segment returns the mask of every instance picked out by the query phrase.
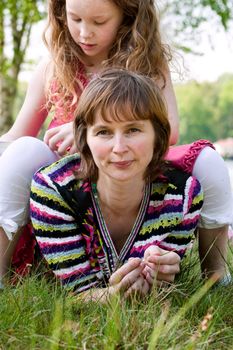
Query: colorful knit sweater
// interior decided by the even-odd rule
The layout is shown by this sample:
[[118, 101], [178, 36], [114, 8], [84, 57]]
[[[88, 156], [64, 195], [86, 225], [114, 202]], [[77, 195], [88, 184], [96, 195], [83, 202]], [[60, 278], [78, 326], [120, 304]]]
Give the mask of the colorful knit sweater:
[[164, 249], [175, 251], [182, 257], [193, 238], [194, 232], [197, 225], [203, 197], [199, 182], [193, 177], [178, 170], [170, 170], [157, 181], [147, 185], [136, 222], [119, 255], [116, 251], [103, 219], [95, 192], [95, 187], [88, 181], [82, 181], [75, 178], [74, 171], [78, 170], [81, 161], [77, 155], [72, 155], [64, 158], [48, 167], [42, 169], [34, 175], [31, 196], [31, 215], [34, 233], [42, 253], [49, 266], [65, 287], [80, 292], [93, 287], [102, 287], [106, 285], [112, 272], [121, 264], [125, 262], [131, 257], [143, 257], [145, 250], [152, 245], [156, 245]]

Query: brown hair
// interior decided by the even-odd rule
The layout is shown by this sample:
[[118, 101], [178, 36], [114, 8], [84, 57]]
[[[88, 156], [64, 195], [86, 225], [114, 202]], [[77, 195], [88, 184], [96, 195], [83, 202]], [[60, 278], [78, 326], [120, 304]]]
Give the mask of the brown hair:
[[[145, 74], [157, 80], [161, 80], [165, 83], [165, 73], [167, 69], [167, 64], [171, 59], [171, 55], [169, 47], [162, 44], [159, 28], [159, 20], [156, 8], [153, 0], [108, 0], [123, 10], [123, 21], [118, 31], [115, 42], [109, 53], [109, 57], [104, 63], [104, 67], [113, 67], [124, 68]], [[82, 51], [72, 38], [66, 24], [66, 0], [49, 0], [48, 24], [44, 34], [44, 39], [53, 59], [53, 78], [56, 82], [60, 96], [60, 100], [64, 101], [64, 109], [67, 110], [66, 106], [73, 105], [77, 103], [83, 87], [77, 76], [78, 66], [83, 58]], [[52, 96], [48, 90], [48, 101]]]
[[113, 119], [117, 121], [124, 120], [151, 120], [155, 134], [155, 141], [153, 158], [146, 171], [145, 178], [149, 178], [152, 182], [161, 171], [164, 161], [163, 160], [169, 146], [170, 126], [168, 119], [166, 106], [159, 89], [151, 78], [123, 69], [108, 69], [92, 80], [81, 95], [74, 124], [74, 128], [76, 145], [81, 157], [81, 168], [79, 178], [90, 178], [97, 181], [98, 171], [87, 143], [87, 126], [94, 125], [95, 117], [97, 111], [105, 121], [110, 122], [106, 116], [110, 114]]

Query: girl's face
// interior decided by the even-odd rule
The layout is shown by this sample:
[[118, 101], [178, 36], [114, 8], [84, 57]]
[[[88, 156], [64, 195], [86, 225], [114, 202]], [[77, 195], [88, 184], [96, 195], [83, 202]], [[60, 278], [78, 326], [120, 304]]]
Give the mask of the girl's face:
[[107, 59], [109, 51], [113, 44], [120, 25], [121, 25], [123, 18], [123, 14], [122, 10], [109, 0], [66, 0], [67, 25], [71, 35], [76, 44], [79, 45], [91, 64], [96, 65], [100, 64], [103, 60]]
[[131, 120], [119, 121], [111, 120], [111, 114], [106, 114], [107, 118], [109, 122], [104, 121], [99, 112], [96, 112], [94, 124], [87, 127], [87, 143], [92, 154], [93, 159], [98, 169], [98, 176], [105, 179], [108, 178], [121, 182], [130, 181], [143, 180], [145, 172], [152, 159], [154, 151], [155, 135], [154, 129], [150, 120]]

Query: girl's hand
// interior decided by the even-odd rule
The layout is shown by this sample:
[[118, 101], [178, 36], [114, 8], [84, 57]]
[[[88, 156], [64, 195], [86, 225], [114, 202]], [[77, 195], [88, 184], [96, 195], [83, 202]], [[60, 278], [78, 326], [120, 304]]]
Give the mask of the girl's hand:
[[174, 282], [176, 274], [180, 272], [180, 258], [178, 254], [174, 252], [168, 251], [162, 249], [157, 246], [150, 246], [145, 252], [144, 257], [144, 261], [146, 265], [143, 271], [143, 274], [149, 284], [152, 285], [155, 279], [159, 282], [166, 282], [170, 283]]
[[74, 142], [73, 126], [73, 122], [70, 122], [57, 127], [55, 127], [47, 131], [46, 132], [44, 138], [44, 142], [49, 146], [51, 150], [55, 151], [61, 156], [63, 156], [68, 153], [71, 154], [77, 152]]
[[109, 293], [112, 294], [119, 292], [126, 297], [137, 294], [143, 296], [148, 293], [150, 289], [150, 285], [144, 277], [142, 273], [145, 267], [145, 265], [140, 258], [131, 258], [127, 263], [122, 266], [115, 272], [111, 275], [109, 282]]

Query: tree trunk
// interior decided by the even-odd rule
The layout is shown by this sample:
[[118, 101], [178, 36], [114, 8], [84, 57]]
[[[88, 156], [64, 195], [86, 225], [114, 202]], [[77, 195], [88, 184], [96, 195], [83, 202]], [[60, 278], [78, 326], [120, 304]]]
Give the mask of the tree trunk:
[[[15, 100], [18, 88], [18, 77], [22, 64], [24, 61], [26, 50], [28, 46], [32, 25], [40, 20], [44, 15], [39, 8], [38, 5], [44, 3], [44, 0], [1, 0], [0, 3], [0, 135], [8, 131], [13, 123], [13, 113]], [[7, 55], [7, 49], [11, 51], [11, 55]]]
[[1, 91], [0, 104], [0, 134], [2, 134], [9, 130], [9, 129], [13, 123], [13, 110], [14, 102], [16, 94], [16, 84], [12, 83], [11, 79], [6, 79], [1, 73], [0, 76], [0, 87]]

